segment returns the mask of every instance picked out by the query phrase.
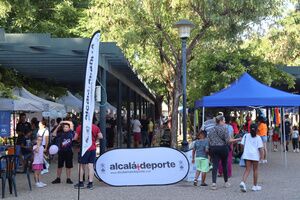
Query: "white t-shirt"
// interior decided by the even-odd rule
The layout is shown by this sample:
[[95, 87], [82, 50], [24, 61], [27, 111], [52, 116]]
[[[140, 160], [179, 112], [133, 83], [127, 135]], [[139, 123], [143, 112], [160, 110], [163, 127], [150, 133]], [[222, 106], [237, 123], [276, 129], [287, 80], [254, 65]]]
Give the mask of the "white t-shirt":
[[[263, 143], [261, 137], [257, 136], [253, 138], [249, 133], [247, 135], [246, 133], [242, 139], [241, 144], [245, 145], [244, 146], [244, 151], [242, 157], [242, 159], [250, 160], [255, 161], [259, 161], [260, 159], [259, 147], [260, 148], [264, 147], [263, 146]], [[246, 145], [245, 143], [246, 141]]]
[[132, 126], [133, 128], [133, 132], [135, 132], [140, 133], [141, 131], [141, 124], [139, 120], [137, 119], [136, 118], [133, 122]]
[[[39, 130], [41, 129], [39, 129], [37, 133], [37, 136], [43, 136], [42, 145], [45, 145], [46, 143], [46, 136], [50, 137], [49, 136], [49, 132], [48, 129]], [[45, 130], [45, 134], [44, 132]], [[44, 133], [44, 137], [43, 135]]]

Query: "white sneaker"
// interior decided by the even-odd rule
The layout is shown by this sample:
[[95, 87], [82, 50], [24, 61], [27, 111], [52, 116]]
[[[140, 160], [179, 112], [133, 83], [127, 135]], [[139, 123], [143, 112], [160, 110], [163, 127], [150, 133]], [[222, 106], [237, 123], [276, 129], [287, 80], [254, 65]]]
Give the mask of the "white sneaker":
[[296, 151], [297, 150], [293, 150], [294, 154]]
[[39, 182], [41, 186], [42, 185], [44, 187], [48, 185], [42, 182]]
[[260, 160], [259, 163], [262, 164], [263, 162], [263, 160]]
[[252, 191], [261, 191], [262, 187], [257, 185], [252, 187]]
[[240, 186], [240, 188], [242, 192], [246, 192], [247, 191], [245, 183], [242, 181], [239, 186]]
[[267, 160], [264, 160], [261, 162], [266, 164], [267, 162]]
[[36, 185], [36, 187], [40, 188], [45, 187], [39, 182], [37, 182]]
[[299, 149], [298, 147], [296, 151], [299, 153]]
[[216, 183], [212, 183], [211, 188], [210, 186], [211, 190], [216, 190], [217, 188], [217, 187]]

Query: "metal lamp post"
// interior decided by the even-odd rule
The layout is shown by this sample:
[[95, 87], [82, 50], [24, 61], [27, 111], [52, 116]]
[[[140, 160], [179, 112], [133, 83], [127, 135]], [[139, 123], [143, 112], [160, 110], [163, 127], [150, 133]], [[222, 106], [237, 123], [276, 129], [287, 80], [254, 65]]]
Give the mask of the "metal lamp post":
[[183, 116], [182, 120], [183, 126], [183, 133], [182, 150], [184, 151], [188, 151], [187, 133], [187, 129], [186, 110], [186, 44], [187, 40], [190, 36], [191, 29], [195, 26], [194, 25], [193, 23], [189, 21], [184, 19], [177, 22], [174, 26], [174, 27], [178, 29], [178, 32], [180, 37], [182, 41], [182, 80], [183, 96], [182, 94], [183, 100]]

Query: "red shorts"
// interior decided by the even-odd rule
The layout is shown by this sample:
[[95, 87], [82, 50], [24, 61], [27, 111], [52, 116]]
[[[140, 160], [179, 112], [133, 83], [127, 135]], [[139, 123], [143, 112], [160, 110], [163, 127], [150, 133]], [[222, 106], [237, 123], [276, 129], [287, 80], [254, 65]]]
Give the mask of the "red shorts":
[[141, 133], [139, 132], [133, 132], [134, 140], [136, 142], [141, 142]]

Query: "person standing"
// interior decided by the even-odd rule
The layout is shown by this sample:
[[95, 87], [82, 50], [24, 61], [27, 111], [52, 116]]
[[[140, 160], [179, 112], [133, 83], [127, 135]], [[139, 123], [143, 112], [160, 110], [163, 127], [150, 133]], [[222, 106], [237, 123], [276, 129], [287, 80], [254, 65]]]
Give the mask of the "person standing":
[[298, 127], [296, 126], [293, 127], [292, 140], [293, 148], [293, 152], [298, 152], [299, 154], [299, 148], [298, 144], [299, 142], [299, 134]]
[[264, 148], [263, 143], [261, 137], [257, 136], [257, 126], [256, 124], [252, 124], [250, 130], [250, 134], [248, 133], [244, 135], [241, 143], [244, 147], [244, 151], [242, 157], [245, 161], [245, 163], [246, 167], [240, 184], [240, 188], [242, 192], [246, 192], [247, 191], [246, 184], [245, 184], [251, 170], [251, 166], [253, 169], [253, 185], [252, 190], [255, 191], [259, 191], [263, 188], [260, 188], [262, 187], [257, 185], [258, 175], [258, 164], [259, 160], [263, 159], [263, 150]]
[[54, 184], [61, 183], [61, 179], [62, 169], [65, 163], [66, 171], [66, 177], [67, 175], [66, 183], [69, 184], [73, 184], [72, 180], [71, 179], [71, 170], [73, 167], [73, 160], [72, 141], [74, 136], [74, 132], [70, 129], [70, 124], [66, 123], [62, 123], [63, 129], [63, 131], [59, 133], [57, 137], [55, 142], [59, 148], [58, 155], [58, 159], [57, 178], [51, 183]]
[[149, 145], [149, 139], [147, 129], [148, 131], [148, 122], [145, 115], [142, 115], [142, 118], [140, 122], [141, 124], [141, 130], [142, 142], [142, 146], [145, 147], [148, 145]]
[[[94, 166], [94, 165], [96, 158], [96, 141], [103, 138], [103, 136], [98, 126], [93, 123], [97, 120], [93, 119], [92, 130], [92, 143], [91, 147], [87, 150], [83, 156], [81, 156], [79, 151], [78, 159], [80, 174], [79, 181], [80, 182], [74, 185], [75, 188], [84, 188], [83, 176], [84, 174], [84, 169], [87, 164], [88, 168], [88, 177], [89, 181], [86, 188], [89, 189], [93, 189]], [[82, 125], [79, 125], [76, 129], [76, 131], [75, 136], [73, 140], [79, 140], [80, 143]]]
[[279, 128], [277, 127], [275, 127], [273, 131], [272, 139], [273, 145], [273, 151], [277, 152], [278, 150], [279, 136]]
[[110, 149], [114, 147], [115, 133], [114, 128], [115, 130], [115, 124], [113, 118], [111, 116], [107, 115], [106, 118], [106, 135], [107, 145], [108, 149]]
[[[230, 178], [232, 175], [232, 167], [233, 151], [233, 144], [229, 144], [228, 163], [227, 161], [228, 169], [228, 177]], [[233, 138], [234, 133], [234, 129], [230, 123], [228, 122], [227, 122], [226, 126], [228, 130], [229, 137], [232, 138]], [[223, 174], [223, 168], [220, 160], [219, 165], [218, 171], [219, 173], [220, 178]]]
[[225, 119], [223, 115], [219, 115], [215, 118], [216, 120], [217, 125], [211, 129], [208, 135], [209, 147], [211, 158], [213, 163], [212, 178], [212, 182], [211, 189], [216, 191], [217, 187], [216, 182], [217, 178], [217, 174], [219, 162], [221, 159], [223, 169], [224, 181], [225, 182], [224, 186], [226, 187], [230, 187], [230, 183], [228, 181], [228, 171], [227, 164], [228, 160], [229, 146], [227, 146], [231, 143], [236, 142], [241, 140], [240, 138], [236, 139], [234, 139], [230, 138], [228, 131], [228, 129], [225, 123]]
[[40, 137], [38, 136], [42, 137], [42, 145], [44, 148], [44, 152], [46, 152], [48, 148], [49, 142], [49, 131], [46, 126], [47, 124], [46, 120], [44, 118], [43, 120], [39, 122], [39, 129], [37, 133], [37, 137]]
[[16, 131], [18, 135], [16, 144], [19, 145], [21, 145], [23, 138], [26, 135], [28, 135], [28, 133], [32, 132], [31, 125], [30, 123], [26, 121], [26, 115], [25, 113], [21, 113], [19, 117], [19, 122], [18, 122], [16, 127]]
[[196, 172], [194, 182], [194, 186], [197, 186], [198, 180], [200, 174], [201, 172], [201, 186], [207, 186], [207, 184], [205, 182], [206, 178], [206, 174], [209, 170], [208, 150], [209, 150], [208, 140], [206, 138], [205, 132], [203, 131], [201, 131], [196, 134], [196, 140], [193, 145], [192, 158], [192, 162], [193, 164], [196, 163]]
[[[285, 149], [288, 153], [289, 149], [288, 147], [289, 145], [290, 138], [292, 127], [291, 122], [289, 118], [289, 116], [287, 113], [285, 116], [284, 126], [285, 132], [282, 134], [285, 134], [286, 146], [285, 144]], [[282, 138], [284, 138], [283, 136]]]
[[42, 145], [42, 138], [43, 137], [39, 136], [37, 138], [37, 144], [33, 146], [33, 151], [34, 157], [33, 161], [32, 168], [34, 172], [34, 177], [36, 185], [36, 187], [42, 188], [40, 187], [44, 187], [48, 184], [41, 182], [41, 172], [43, 169], [43, 156], [44, 148]]
[[148, 122], [147, 128], [149, 141], [149, 146], [150, 148], [153, 144], [152, 145], [154, 130], [154, 124], [151, 117], [149, 117]]
[[132, 123], [132, 127], [134, 139], [134, 147], [137, 148], [141, 142], [141, 124], [139, 120], [138, 121], [138, 116], [135, 116], [135, 117]]
[[267, 138], [268, 128], [264, 118], [263, 117], [259, 117], [258, 122], [259, 120], [258, 125], [257, 132], [259, 133], [257, 133], [261, 138], [263, 143], [264, 149], [263, 147], [264, 152], [262, 161], [260, 162], [265, 163], [267, 163]]

